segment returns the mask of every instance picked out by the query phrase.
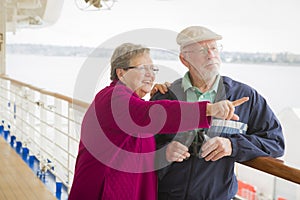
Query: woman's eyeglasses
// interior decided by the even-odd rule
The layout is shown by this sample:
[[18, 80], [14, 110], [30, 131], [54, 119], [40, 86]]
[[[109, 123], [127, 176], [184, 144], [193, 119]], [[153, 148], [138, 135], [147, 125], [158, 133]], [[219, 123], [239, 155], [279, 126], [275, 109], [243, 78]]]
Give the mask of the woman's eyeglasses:
[[139, 70], [140, 72], [145, 74], [148, 70], [149, 71], [154, 74], [157, 74], [159, 70], [158, 66], [157, 65], [149, 64], [141, 64], [143, 65], [134, 66], [130, 66], [123, 69], [125, 70], [132, 69]]

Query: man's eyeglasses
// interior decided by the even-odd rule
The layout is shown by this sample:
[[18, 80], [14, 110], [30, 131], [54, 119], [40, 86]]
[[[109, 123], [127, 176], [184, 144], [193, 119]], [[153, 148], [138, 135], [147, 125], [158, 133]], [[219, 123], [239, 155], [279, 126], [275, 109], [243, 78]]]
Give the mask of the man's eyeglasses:
[[202, 47], [198, 49], [187, 51], [183, 51], [183, 53], [196, 53], [202, 55], [206, 55], [208, 54], [208, 50], [212, 51], [214, 53], [220, 53], [218, 52], [222, 51], [223, 47], [221, 44], [216, 44], [216, 45], [208, 47]]
[[156, 65], [151, 64], [147, 65], [145, 64], [141, 64], [143, 65], [134, 66], [130, 66], [123, 69], [125, 70], [132, 69], [139, 70], [140, 72], [145, 74], [148, 71], [152, 72], [153, 74], [157, 74], [159, 70], [158, 66]]

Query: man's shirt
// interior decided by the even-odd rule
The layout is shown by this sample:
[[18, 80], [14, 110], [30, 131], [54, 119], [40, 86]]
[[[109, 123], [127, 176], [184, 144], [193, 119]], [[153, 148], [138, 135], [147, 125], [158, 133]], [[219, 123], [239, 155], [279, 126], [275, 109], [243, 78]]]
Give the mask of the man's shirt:
[[189, 73], [188, 71], [184, 76], [182, 80], [182, 87], [184, 91], [187, 95], [187, 100], [188, 102], [205, 101], [210, 101], [212, 104], [215, 100], [216, 96], [220, 79], [220, 75], [218, 75], [211, 89], [203, 93], [198, 89], [200, 88], [195, 87], [192, 85]]

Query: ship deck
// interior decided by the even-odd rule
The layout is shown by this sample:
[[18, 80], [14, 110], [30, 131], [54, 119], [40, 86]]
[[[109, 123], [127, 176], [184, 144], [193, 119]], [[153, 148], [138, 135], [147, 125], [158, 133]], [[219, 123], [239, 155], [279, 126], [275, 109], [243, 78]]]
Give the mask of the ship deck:
[[12, 200], [19, 199], [26, 200], [39, 200], [43, 199], [48, 200], [55, 200], [55, 197], [47, 188], [42, 182], [27, 165], [17, 153], [4, 139], [3, 137], [0, 137], [0, 164], [1, 162], [0, 169], [0, 200]]

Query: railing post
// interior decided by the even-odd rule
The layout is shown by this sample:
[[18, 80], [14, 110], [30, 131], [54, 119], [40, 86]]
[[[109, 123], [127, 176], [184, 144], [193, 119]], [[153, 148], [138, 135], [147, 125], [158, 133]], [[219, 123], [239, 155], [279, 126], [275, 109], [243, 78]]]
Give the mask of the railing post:
[[37, 105], [33, 102], [35, 102], [35, 94], [33, 90], [29, 89], [27, 93], [28, 105], [29, 121], [28, 134], [30, 134], [30, 136], [27, 141], [27, 145], [29, 149], [29, 163], [32, 164], [34, 160], [34, 155], [36, 155], [38, 151], [37, 150], [36, 146], [34, 144], [36, 138], [36, 134], [37, 134], [35, 130], [36, 129], [35, 124], [36, 120], [35, 119], [36, 113], [36, 109]]
[[[22, 114], [23, 114], [22, 109], [19, 110], [20, 107], [22, 107], [22, 99], [17, 95], [20, 95], [21, 92], [19, 91], [21, 90], [19, 86], [12, 84], [11, 85], [10, 104], [10, 117], [9, 121], [12, 125], [12, 130], [13, 128], [12, 134], [15, 135], [16, 139], [16, 152], [21, 155], [22, 147], [23, 144], [22, 141], [23, 136], [21, 132], [16, 128], [18, 127], [21, 129], [23, 129], [23, 124], [22, 120], [19, 120], [23, 117]], [[16, 116], [19, 115], [18, 117]]]
[[68, 153], [69, 151], [68, 158], [68, 183], [70, 187], [68, 187], [68, 191], [66, 192], [70, 193], [70, 189], [72, 182], [73, 179], [72, 178], [73, 174], [69, 171], [74, 169], [71, 169], [71, 142], [72, 130], [75, 128], [71, 127], [73, 126], [71, 125], [76, 123], [72, 122], [74, 123], [71, 123], [71, 119], [72, 120], [74, 120], [73, 116], [72, 103], [68, 102], [68, 112], [67, 110], [68, 117], [70, 120], [68, 120]]
[[[62, 137], [65, 137], [57, 130], [63, 130], [62, 118], [59, 116], [62, 115], [62, 103], [60, 99], [54, 97], [54, 104], [52, 108], [50, 108], [52, 111], [56, 113], [54, 116], [53, 129], [54, 127], [54, 140], [53, 142], [54, 148], [57, 153], [57, 154], [54, 154], [53, 152], [53, 156], [59, 154], [62, 154], [59, 145], [63, 146], [65, 146], [60, 144], [62, 140], [63, 141], [64, 141]], [[63, 169], [62, 169], [61, 165], [56, 162], [56, 160], [59, 160], [59, 157], [55, 156], [52, 161], [55, 165], [57, 163], [55, 170], [55, 173], [59, 173], [59, 176], [62, 177], [65, 175], [62, 172]]]
[[38, 136], [40, 143], [39, 141], [40, 146], [38, 148], [39, 155], [40, 157], [38, 158], [41, 163], [45, 158], [44, 153], [44, 152], [42, 148], [43, 147], [47, 144], [46, 140], [44, 135], [47, 134], [47, 125], [44, 123], [42, 122], [47, 122], [47, 113], [45, 109], [44, 108], [45, 103], [46, 105], [47, 99], [46, 95], [42, 94], [40, 94], [40, 98], [38, 102], [37, 103], [39, 107], [40, 111], [40, 119], [39, 123], [40, 127], [40, 132], [39, 130]]

